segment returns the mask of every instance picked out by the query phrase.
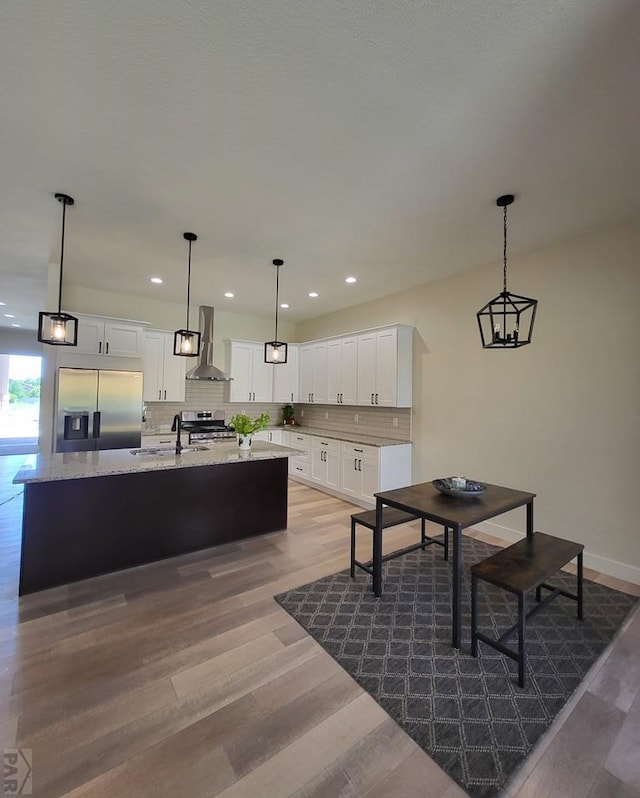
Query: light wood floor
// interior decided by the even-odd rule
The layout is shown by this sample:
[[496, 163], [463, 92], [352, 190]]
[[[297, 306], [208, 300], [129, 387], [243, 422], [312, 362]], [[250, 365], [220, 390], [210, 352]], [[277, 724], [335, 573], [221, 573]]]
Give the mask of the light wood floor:
[[[273, 595], [348, 566], [348, 520], [354, 506], [291, 482], [289, 527], [286, 531], [17, 599], [21, 497], [11, 480], [23, 457], [0, 457], [0, 742], [2, 748], [32, 748], [34, 796], [193, 798], [204, 796], [283, 798], [287, 797], [452, 798], [465, 795], [274, 601]], [[637, 612], [505, 793], [510, 798], [631, 798], [640, 796], [640, 616]], [[405, 527], [384, 533], [388, 549], [415, 540], [418, 531]], [[615, 582], [615, 586], [639, 593], [638, 587]]]

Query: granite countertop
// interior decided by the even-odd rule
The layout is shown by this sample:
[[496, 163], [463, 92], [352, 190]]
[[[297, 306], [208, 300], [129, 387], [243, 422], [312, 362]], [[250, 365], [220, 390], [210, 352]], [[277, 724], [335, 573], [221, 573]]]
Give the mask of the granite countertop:
[[173, 469], [224, 464], [287, 457], [300, 453], [296, 449], [262, 441], [254, 441], [249, 452], [240, 451], [236, 441], [217, 441], [208, 445], [207, 451], [186, 452], [180, 455], [173, 454], [163, 455], [152, 454], [132, 455], [130, 449], [124, 449], [28, 456], [13, 480], [13, 484], [44, 482]]
[[355, 443], [360, 443], [378, 447], [408, 444], [412, 442], [408, 440], [400, 440], [382, 437], [373, 436], [351, 431], [349, 432], [332, 430], [330, 431], [315, 427], [309, 427], [298, 425], [280, 425], [277, 429], [283, 429], [293, 433], [306, 434], [316, 437], [321, 437]]

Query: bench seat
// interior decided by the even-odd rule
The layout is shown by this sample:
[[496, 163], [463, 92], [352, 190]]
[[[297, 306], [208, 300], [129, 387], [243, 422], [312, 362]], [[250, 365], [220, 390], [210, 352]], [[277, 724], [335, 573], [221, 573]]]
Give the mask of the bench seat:
[[[479, 640], [489, 645], [518, 662], [519, 668], [518, 685], [525, 687], [526, 656], [525, 637], [527, 620], [560, 594], [577, 601], [577, 617], [581, 620], [583, 616], [582, 585], [583, 579], [583, 545], [536, 531], [530, 538], [526, 538], [471, 566], [472, 587], [471, 592], [471, 653], [476, 658]], [[518, 599], [518, 622], [496, 639], [489, 638], [477, 630], [477, 591], [478, 581], [484, 581], [515, 594]], [[577, 590], [575, 594], [547, 584], [546, 580], [574, 558], [577, 558]], [[509, 648], [502, 643], [518, 629], [518, 652]], [[534, 589], [537, 604], [530, 611], [526, 612], [526, 593]], [[541, 597], [543, 588], [552, 591], [542, 601]]]
[[[356, 559], [356, 526], [361, 525], [371, 530], [375, 530], [376, 522], [376, 510], [369, 510], [353, 514], [351, 518], [351, 548], [350, 571], [351, 578], [355, 578], [355, 568], [358, 567], [373, 576], [372, 560], [361, 562]], [[382, 557], [382, 563], [418, 549], [424, 549], [429, 545], [435, 543], [444, 547], [444, 559], [448, 560], [448, 530], [445, 528], [444, 541], [437, 538], [431, 538], [426, 535], [426, 523], [424, 518], [421, 518], [421, 538], [419, 543], [394, 551]], [[382, 511], [382, 528], [384, 529], [417, 520], [418, 516], [396, 508], [384, 507]]]

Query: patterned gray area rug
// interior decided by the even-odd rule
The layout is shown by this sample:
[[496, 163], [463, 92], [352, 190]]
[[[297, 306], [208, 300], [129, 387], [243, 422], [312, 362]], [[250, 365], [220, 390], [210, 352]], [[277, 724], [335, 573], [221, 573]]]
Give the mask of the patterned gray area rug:
[[[527, 688], [517, 687], [517, 664], [481, 642], [477, 660], [470, 655], [468, 566], [497, 551], [495, 547], [463, 536], [464, 566], [462, 647], [459, 652], [451, 647], [451, 565], [442, 560], [442, 547], [433, 546], [390, 561], [384, 567], [384, 593], [378, 600], [372, 594], [369, 576], [360, 571], [353, 581], [346, 570], [274, 597], [388, 713], [471, 797], [483, 798], [497, 795], [555, 718], [619, 628], [638, 599], [585, 580], [584, 585], [584, 621], [576, 620], [576, 602], [560, 596], [528, 622], [528, 661]], [[480, 582], [479, 591], [479, 629], [496, 637], [516, 621], [516, 597]], [[575, 591], [575, 577], [560, 572], [550, 582]]]

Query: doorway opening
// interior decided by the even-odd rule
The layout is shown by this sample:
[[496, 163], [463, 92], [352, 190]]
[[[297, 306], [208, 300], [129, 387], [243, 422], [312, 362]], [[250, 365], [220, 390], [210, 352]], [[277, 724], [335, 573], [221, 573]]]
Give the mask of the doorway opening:
[[4, 354], [0, 354], [0, 454], [26, 454], [38, 451], [41, 374], [41, 357]]

